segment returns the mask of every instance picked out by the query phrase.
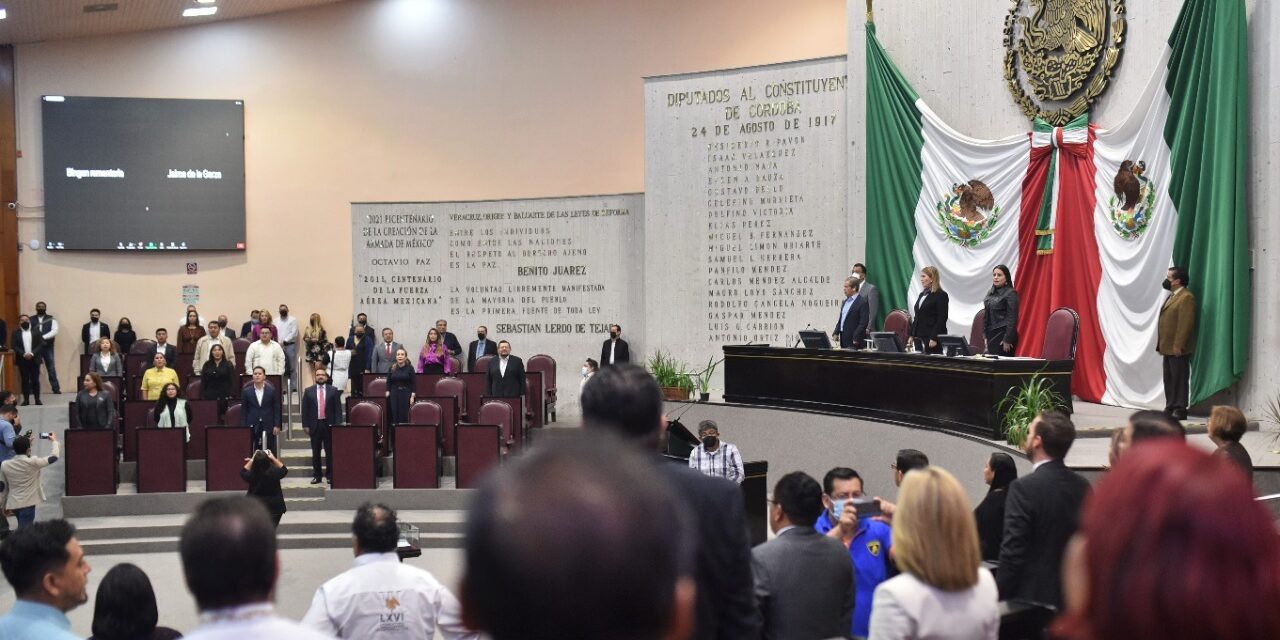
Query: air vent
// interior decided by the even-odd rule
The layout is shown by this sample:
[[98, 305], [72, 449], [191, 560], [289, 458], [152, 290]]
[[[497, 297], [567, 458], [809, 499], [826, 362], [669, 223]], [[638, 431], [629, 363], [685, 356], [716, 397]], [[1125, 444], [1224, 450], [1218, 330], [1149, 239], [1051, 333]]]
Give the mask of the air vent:
[[115, 11], [119, 7], [118, 3], [99, 3], [95, 4], [84, 5], [83, 10], [84, 13], [93, 13]]

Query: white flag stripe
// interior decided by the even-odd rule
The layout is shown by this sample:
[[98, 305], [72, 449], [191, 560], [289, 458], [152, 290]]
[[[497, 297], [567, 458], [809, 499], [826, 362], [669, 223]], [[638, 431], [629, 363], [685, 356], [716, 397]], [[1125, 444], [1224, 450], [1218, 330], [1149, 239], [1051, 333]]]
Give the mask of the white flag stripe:
[[[940, 268], [943, 289], [949, 294], [948, 333], [969, 337], [974, 316], [982, 307], [983, 298], [990, 287], [992, 270], [998, 263], [1010, 267], [1016, 285], [1019, 260], [1018, 234], [1022, 189], [1029, 161], [1029, 137], [1024, 134], [998, 140], [980, 140], [963, 135], [946, 124], [921, 100], [917, 100], [924, 142], [922, 153], [922, 191], [915, 210], [916, 237], [913, 249], [914, 266], [907, 303], [912, 307], [921, 289], [918, 275], [921, 268], [932, 265]], [[982, 180], [990, 189], [999, 209], [999, 218], [991, 235], [975, 247], [962, 247], [947, 237], [937, 218], [937, 203], [952, 192], [953, 184], [967, 182], [972, 179]]]
[[[1095, 146], [1096, 186], [1095, 229], [1103, 275], [1097, 298], [1097, 312], [1106, 347], [1103, 364], [1107, 382], [1103, 403], [1129, 407], [1164, 408], [1162, 359], [1155, 351], [1159, 312], [1166, 295], [1161, 285], [1170, 264], [1176, 231], [1176, 211], [1167, 192], [1170, 175], [1170, 153], [1163, 136], [1170, 103], [1165, 84], [1170, 51], [1167, 46], [1147, 87], [1124, 123], [1114, 129], [1097, 131]], [[1109, 209], [1109, 200], [1115, 196], [1114, 180], [1123, 160], [1146, 163], [1145, 177], [1153, 181], [1155, 194], [1154, 213], [1145, 231], [1136, 239], [1124, 239], [1115, 231]]]

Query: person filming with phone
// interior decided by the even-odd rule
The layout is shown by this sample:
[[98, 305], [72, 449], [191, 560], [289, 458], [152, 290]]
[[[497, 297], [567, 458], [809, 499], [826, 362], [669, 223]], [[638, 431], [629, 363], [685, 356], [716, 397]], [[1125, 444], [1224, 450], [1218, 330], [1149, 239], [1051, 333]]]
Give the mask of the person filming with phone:
[[25, 435], [14, 438], [13, 443], [14, 456], [0, 464], [0, 505], [4, 505], [4, 516], [16, 515], [18, 528], [30, 526], [35, 522], [36, 506], [46, 500], [40, 477], [42, 469], [57, 461], [60, 454], [60, 444], [55, 433], [42, 433], [39, 437], [52, 441], [52, 451], [48, 457], [30, 456], [31, 438]]
[[866, 497], [861, 476], [853, 468], [837, 467], [827, 472], [823, 480], [823, 502], [826, 509], [813, 525], [817, 532], [840, 540], [847, 549], [854, 572], [855, 590], [851, 636], [868, 637], [873, 597], [876, 587], [888, 578], [890, 553], [892, 546], [892, 531], [889, 525], [874, 517], [880, 515], [879, 502]]

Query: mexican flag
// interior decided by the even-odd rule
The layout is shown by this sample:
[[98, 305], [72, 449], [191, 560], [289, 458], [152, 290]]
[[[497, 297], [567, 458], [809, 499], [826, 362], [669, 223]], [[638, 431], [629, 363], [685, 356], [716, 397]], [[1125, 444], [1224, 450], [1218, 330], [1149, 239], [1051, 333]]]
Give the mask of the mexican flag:
[[1127, 119], [1108, 129], [1091, 122], [1087, 113], [1060, 127], [1036, 120], [1028, 133], [1000, 140], [971, 139], [945, 124], [914, 91], [875, 37], [875, 24], [867, 24], [867, 177], [866, 225], [868, 278], [879, 286], [888, 308], [911, 309], [920, 290], [918, 275], [923, 266], [936, 265], [950, 300], [949, 333], [967, 336], [998, 263], [1009, 266], [1021, 299], [1017, 355], [1039, 357], [1048, 315], [1059, 306], [1074, 309], [1081, 318], [1072, 391], [1084, 400], [1133, 407], [1163, 407], [1162, 366], [1155, 349], [1158, 316], [1166, 295], [1161, 286], [1170, 265], [1185, 266], [1199, 304], [1196, 351], [1192, 361], [1191, 400], [1197, 402], [1231, 385], [1243, 372], [1249, 347], [1250, 284], [1244, 186], [1247, 142], [1247, 44], [1244, 0], [1186, 0], [1153, 77]]

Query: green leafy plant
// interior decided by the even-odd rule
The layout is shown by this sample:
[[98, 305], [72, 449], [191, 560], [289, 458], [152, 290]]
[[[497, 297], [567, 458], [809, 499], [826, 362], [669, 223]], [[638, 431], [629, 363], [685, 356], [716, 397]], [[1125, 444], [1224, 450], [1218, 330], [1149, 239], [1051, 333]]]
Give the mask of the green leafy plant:
[[689, 367], [686, 363], [666, 354], [660, 350], [656, 350], [648, 360], [647, 365], [648, 370], [654, 377], [660, 387], [667, 388], [678, 388], [688, 393], [694, 388], [694, 384], [686, 373]]
[[[1263, 403], [1262, 414], [1264, 420], [1276, 426], [1280, 427], [1280, 393], [1277, 393]], [[1272, 436], [1270, 446], [1275, 447], [1280, 438], [1280, 431]], [[1280, 453], [1280, 449], [1272, 448], [1271, 453]]]
[[1053, 390], [1050, 380], [1037, 373], [1022, 385], [1011, 389], [1001, 401], [996, 409], [1004, 415], [1002, 425], [1004, 429], [1006, 440], [1009, 444], [1020, 447], [1026, 442], [1031, 422], [1043, 411], [1063, 409], [1067, 404], [1062, 395]]
[[697, 389], [700, 394], [708, 394], [710, 391], [711, 380], [719, 363], [713, 355], [708, 360], [705, 368], [694, 376], [694, 381]]

